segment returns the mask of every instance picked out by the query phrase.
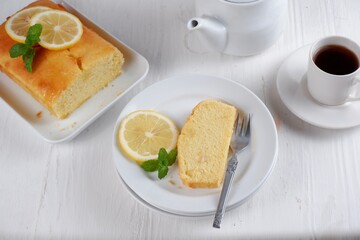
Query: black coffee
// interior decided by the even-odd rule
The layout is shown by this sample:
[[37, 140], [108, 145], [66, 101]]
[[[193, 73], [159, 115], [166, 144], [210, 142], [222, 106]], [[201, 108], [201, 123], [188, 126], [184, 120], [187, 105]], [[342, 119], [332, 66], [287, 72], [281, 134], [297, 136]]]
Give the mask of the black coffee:
[[315, 64], [321, 69], [326, 72], [331, 74], [338, 75], [344, 75], [349, 74], [355, 71], [359, 68], [359, 61], [357, 57], [353, 52], [346, 48], [338, 45], [330, 45], [322, 48], [315, 54], [314, 59]]

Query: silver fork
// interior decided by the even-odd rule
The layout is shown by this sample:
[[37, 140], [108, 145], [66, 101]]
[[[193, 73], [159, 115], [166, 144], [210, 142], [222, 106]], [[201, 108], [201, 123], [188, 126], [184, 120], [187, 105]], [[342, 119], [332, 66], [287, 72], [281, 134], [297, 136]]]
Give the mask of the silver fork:
[[234, 174], [236, 170], [238, 163], [238, 156], [248, 145], [250, 141], [250, 126], [251, 118], [250, 114], [241, 118], [239, 113], [234, 124], [234, 129], [232, 137], [230, 144], [230, 148], [231, 148], [234, 154], [229, 161], [227, 166], [226, 173], [222, 189], [215, 216], [213, 224], [213, 228], [220, 228], [221, 223], [226, 207], [229, 194], [233, 180]]

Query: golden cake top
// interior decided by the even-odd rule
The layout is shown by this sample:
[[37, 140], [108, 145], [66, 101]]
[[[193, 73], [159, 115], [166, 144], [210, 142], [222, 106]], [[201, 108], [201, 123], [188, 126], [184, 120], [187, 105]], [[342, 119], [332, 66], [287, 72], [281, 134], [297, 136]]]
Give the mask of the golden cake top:
[[[36, 47], [36, 55], [33, 64], [33, 72], [29, 73], [26, 69], [21, 58], [11, 58], [9, 54], [10, 49], [16, 42], [9, 37], [5, 30], [5, 21], [0, 27], [0, 70], [4, 72], [16, 81], [21, 81], [24, 86], [32, 92], [36, 92], [39, 96], [43, 96], [43, 100], [49, 103], [53, 102], [60, 96], [61, 92], [65, 89], [85, 70], [94, 66], [99, 57], [109, 54], [109, 52], [118, 51], [115, 47], [103, 39], [93, 31], [84, 26], [83, 27], [84, 32], [79, 42], [72, 47], [64, 50], [54, 51], [45, 49], [41, 47]], [[62, 6], [47, 0], [40, 0], [30, 4], [26, 8], [37, 6], [46, 6], [55, 9], [66, 11]]]

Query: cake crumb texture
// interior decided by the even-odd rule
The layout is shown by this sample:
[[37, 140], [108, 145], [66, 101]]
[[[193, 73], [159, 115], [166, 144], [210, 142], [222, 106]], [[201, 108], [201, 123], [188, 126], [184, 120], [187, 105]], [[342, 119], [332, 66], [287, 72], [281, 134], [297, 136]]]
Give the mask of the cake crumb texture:
[[188, 118], [181, 131], [178, 141], [178, 156], [179, 174], [182, 181], [185, 185], [194, 188], [216, 188], [220, 186], [223, 180], [227, 163], [230, 142], [233, 130], [234, 123], [237, 115], [237, 109], [232, 106], [216, 100], [209, 99], [201, 102], [193, 109], [192, 113]]

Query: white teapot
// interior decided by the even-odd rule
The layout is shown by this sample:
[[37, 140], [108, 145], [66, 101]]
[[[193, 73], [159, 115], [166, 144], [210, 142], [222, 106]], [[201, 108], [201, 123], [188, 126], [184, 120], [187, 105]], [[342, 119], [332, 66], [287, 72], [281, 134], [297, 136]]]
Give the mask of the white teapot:
[[287, 21], [287, 0], [196, 0], [195, 4], [197, 17], [193, 18], [189, 20], [187, 26], [190, 32], [198, 32], [202, 43], [208, 45], [212, 50], [230, 55], [241, 56], [247, 56], [256, 54], [261, 52], [272, 45], [280, 36]]

